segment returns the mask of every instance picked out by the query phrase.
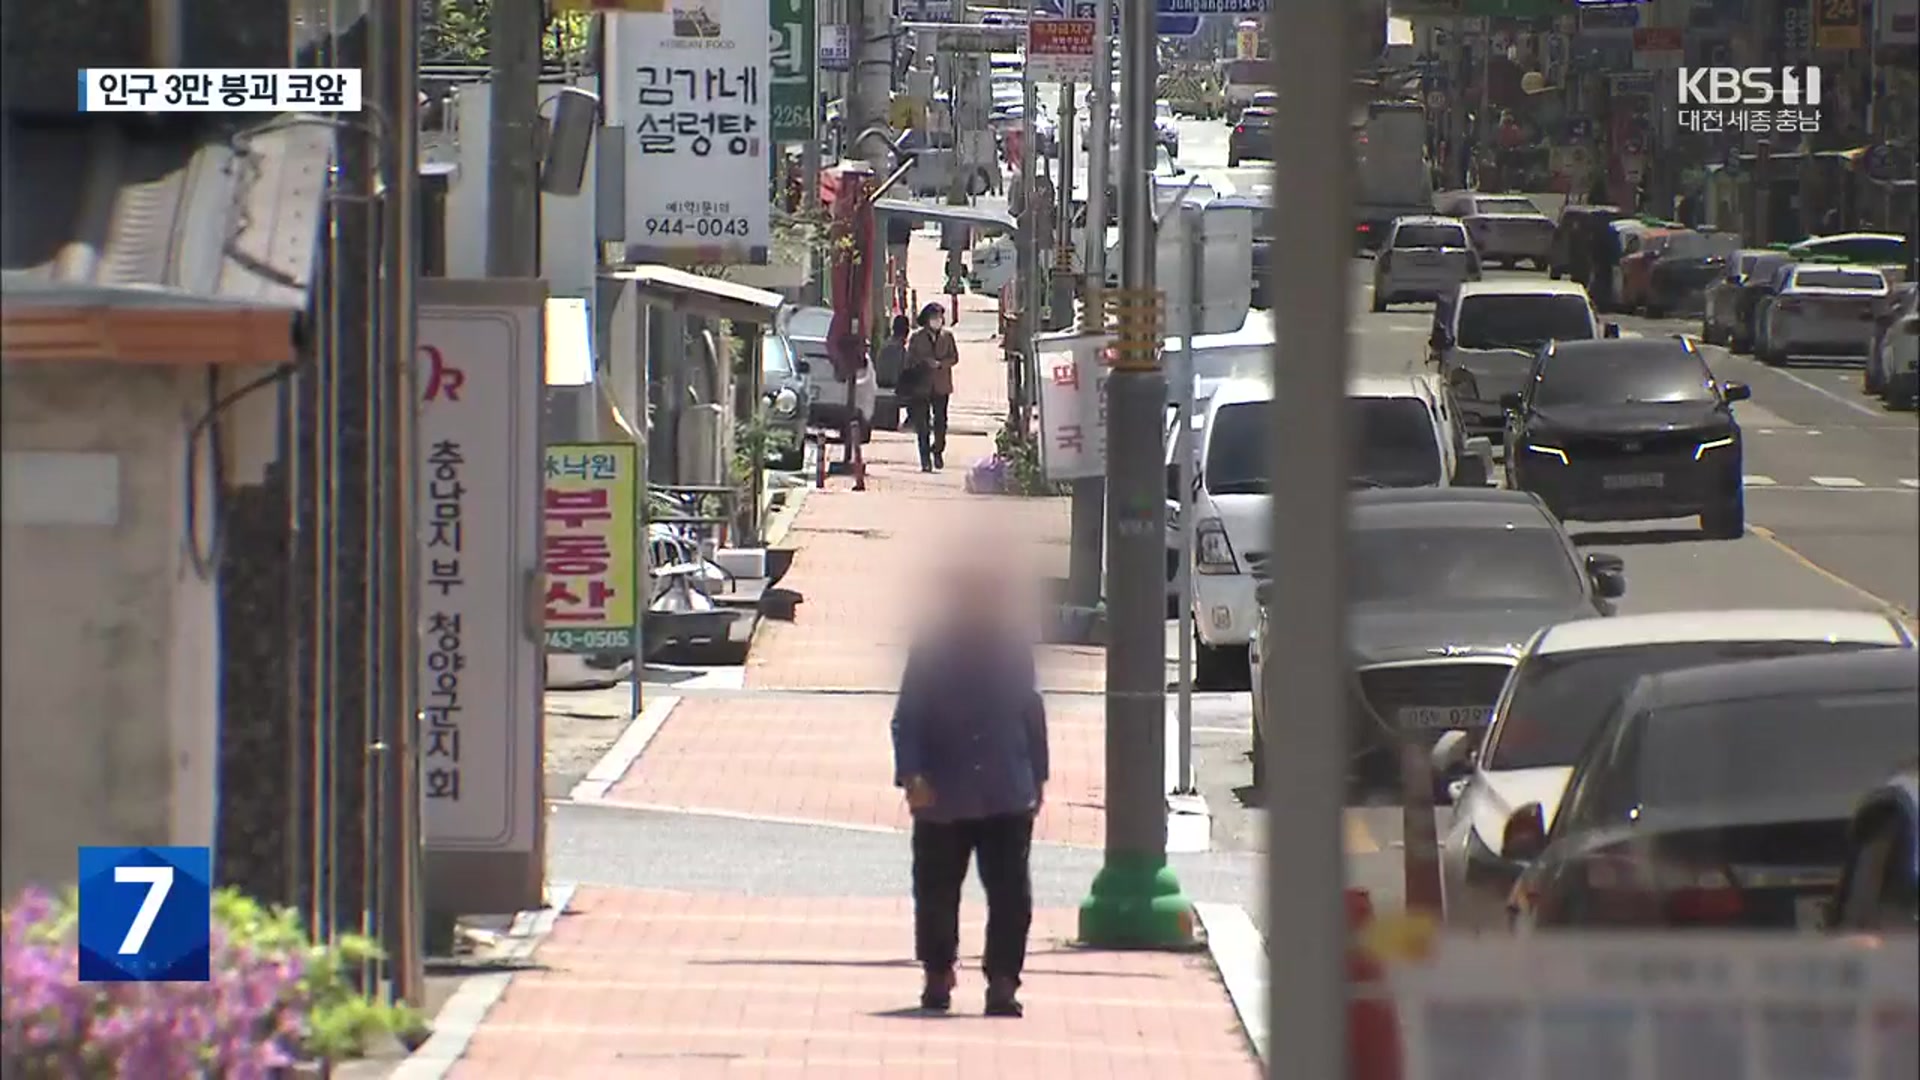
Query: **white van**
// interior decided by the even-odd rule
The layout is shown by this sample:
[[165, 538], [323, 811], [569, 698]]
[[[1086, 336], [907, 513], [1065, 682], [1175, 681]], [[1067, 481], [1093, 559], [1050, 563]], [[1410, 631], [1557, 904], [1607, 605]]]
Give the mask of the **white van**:
[[[1258, 616], [1257, 585], [1268, 577], [1268, 526], [1272, 500], [1268, 416], [1274, 392], [1266, 380], [1235, 379], [1222, 384], [1211, 396], [1203, 428], [1199, 492], [1196, 496], [1193, 611], [1196, 642], [1195, 685], [1214, 687], [1230, 679], [1244, 661]], [[1485, 486], [1491, 473], [1492, 450], [1487, 438], [1468, 438], [1443, 382], [1429, 374], [1357, 376], [1350, 385], [1347, 398], [1354, 441], [1350, 462], [1356, 487]]]

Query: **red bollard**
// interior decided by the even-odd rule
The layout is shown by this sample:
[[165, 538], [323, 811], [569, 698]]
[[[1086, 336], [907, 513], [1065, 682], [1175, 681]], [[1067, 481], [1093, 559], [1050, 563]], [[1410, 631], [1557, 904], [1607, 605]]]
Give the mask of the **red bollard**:
[[1348, 1023], [1348, 1080], [1401, 1080], [1403, 1063], [1398, 1022], [1384, 965], [1363, 946], [1361, 937], [1374, 917], [1369, 893], [1365, 889], [1349, 888], [1344, 891], [1350, 931], [1347, 968], [1349, 986]]

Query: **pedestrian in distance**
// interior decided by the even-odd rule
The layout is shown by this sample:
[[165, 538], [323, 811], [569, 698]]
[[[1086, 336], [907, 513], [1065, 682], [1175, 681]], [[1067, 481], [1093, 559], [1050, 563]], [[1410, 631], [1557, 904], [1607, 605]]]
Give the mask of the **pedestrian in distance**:
[[892, 298], [901, 308], [905, 307], [908, 290], [907, 261], [910, 244], [915, 228], [914, 220], [901, 214], [890, 214], [887, 218], [886, 232], [887, 248], [887, 279]]
[[1014, 606], [1005, 568], [982, 560], [952, 572], [943, 615], [910, 649], [892, 721], [896, 785], [903, 790], [913, 818], [911, 843], [916, 955], [925, 975], [920, 1007], [937, 1013], [949, 1010], [956, 981], [961, 896], [970, 860], [977, 864], [988, 907], [984, 949], [985, 1011], [988, 1016], [1019, 1017], [1024, 1013], [1018, 997], [1032, 915], [1030, 864], [1032, 832], [1049, 776], [1048, 736], [1031, 643], [1008, 618]]
[[946, 311], [939, 303], [931, 303], [922, 308], [917, 319], [918, 326], [907, 341], [907, 366], [924, 365], [928, 370], [925, 407], [919, 411], [915, 431], [923, 471], [943, 469], [948, 427], [948, 404], [954, 388], [952, 370], [958, 361], [957, 344], [951, 332], [946, 329]]

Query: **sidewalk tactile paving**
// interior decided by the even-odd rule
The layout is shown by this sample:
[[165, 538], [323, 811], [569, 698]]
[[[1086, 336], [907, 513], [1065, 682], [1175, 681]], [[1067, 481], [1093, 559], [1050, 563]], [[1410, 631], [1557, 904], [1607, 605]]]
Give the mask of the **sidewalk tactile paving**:
[[962, 972], [951, 1017], [929, 1017], [914, 1011], [919, 977], [911, 957], [911, 909], [908, 900], [761, 899], [583, 887], [534, 958], [538, 968], [517, 975], [451, 1074], [457, 1080], [596, 1077], [785, 1077], [1120, 1078], [1223, 1078], [1259, 1076], [1228, 999], [1204, 953], [1090, 952], [1069, 945], [1076, 919], [1073, 911], [1037, 911], [1023, 996], [1029, 1013], [1022, 1020], [989, 1020], [978, 1015], [982, 985], [977, 956], [984, 912], [965, 911]]
[[[890, 698], [820, 695], [817, 699], [689, 698], [680, 702], [642, 756], [606, 794], [607, 802], [903, 830], [911, 823], [899, 791], [891, 786]], [[1052, 777], [1035, 831], [1036, 840], [1092, 847], [1104, 844], [1104, 720], [1099, 699], [1054, 699], [1048, 711]]]

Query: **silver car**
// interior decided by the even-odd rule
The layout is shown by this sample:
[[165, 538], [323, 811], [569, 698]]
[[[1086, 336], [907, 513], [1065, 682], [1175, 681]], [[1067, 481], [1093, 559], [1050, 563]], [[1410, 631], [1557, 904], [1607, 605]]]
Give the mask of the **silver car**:
[[779, 332], [769, 329], [763, 333], [761, 345], [761, 386], [764, 418], [769, 437], [766, 458], [767, 464], [777, 469], [796, 470], [802, 467], [808, 416], [813, 396], [812, 382], [789, 342]]
[[1888, 280], [1878, 269], [1803, 263], [1794, 266], [1783, 286], [1766, 307], [1765, 322], [1756, 347], [1756, 357], [1767, 364], [1781, 364], [1796, 356], [1865, 356], [1870, 352], [1876, 332], [1876, 318], [1889, 296]]
[[1393, 220], [1374, 263], [1372, 312], [1386, 312], [1391, 304], [1415, 301], [1433, 301], [1452, 294], [1462, 282], [1481, 279], [1480, 259], [1471, 242], [1464, 224], [1459, 219], [1437, 216], [1408, 216]]

